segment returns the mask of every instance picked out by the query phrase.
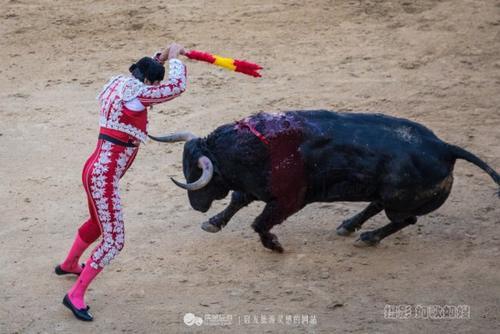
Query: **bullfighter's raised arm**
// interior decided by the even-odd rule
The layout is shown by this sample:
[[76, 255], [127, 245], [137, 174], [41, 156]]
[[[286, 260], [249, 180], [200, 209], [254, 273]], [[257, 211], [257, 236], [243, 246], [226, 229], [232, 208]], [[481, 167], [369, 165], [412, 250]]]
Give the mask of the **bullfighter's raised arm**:
[[169, 72], [168, 81], [162, 82], [158, 85], [146, 86], [137, 97], [144, 106], [148, 106], [170, 100], [178, 96], [184, 92], [186, 88], [186, 81], [187, 75], [186, 66], [177, 58], [168, 59], [169, 67]]

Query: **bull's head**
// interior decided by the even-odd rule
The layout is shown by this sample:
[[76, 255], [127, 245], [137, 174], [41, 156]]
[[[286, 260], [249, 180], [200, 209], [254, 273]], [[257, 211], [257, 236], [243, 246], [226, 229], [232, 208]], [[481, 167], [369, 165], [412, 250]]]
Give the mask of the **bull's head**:
[[210, 207], [214, 200], [224, 198], [230, 190], [225, 185], [209, 157], [204, 154], [202, 148], [203, 139], [200, 138], [188, 132], [180, 132], [169, 135], [157, 137], [155, 136], [148, 136], [153, 140], [161, 142], [174, 142], [185, 141], [183, 156], [183, 173], [188, 183], [182, 183], [172, 178], [171, 179], [175, 184], [181, 188], [188, 190], [188, 197], [191, 205], [196, 211], [206, 212]]

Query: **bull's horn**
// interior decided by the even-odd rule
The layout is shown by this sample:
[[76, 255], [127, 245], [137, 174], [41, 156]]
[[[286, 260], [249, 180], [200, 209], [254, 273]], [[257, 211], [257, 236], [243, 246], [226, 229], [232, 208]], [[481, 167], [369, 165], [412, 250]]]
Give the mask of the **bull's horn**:
[[212, 178], [213, 174], [213, 165], [209, 158], [205, 156], [201, 156], [198, 160], [198, 167], [203, 170], [201, 177], [197, 181], [190, 183], [186, 184], [179, 182], [172, 178], [171, 179], [176, 185], [180, 187], [189, 191], [193, 191], [198, 190], [204, 187], [209, 183]]
[[177, 132], [169, 135], [157, 137], [156, 136], [148, 135], [150, 138], [156, 141], [163, 142], [171, 142], [188, 141], [193, 139], [198, 138], [198, 137], [191, 133], [186, 131], [180, 131], [182, 132]]

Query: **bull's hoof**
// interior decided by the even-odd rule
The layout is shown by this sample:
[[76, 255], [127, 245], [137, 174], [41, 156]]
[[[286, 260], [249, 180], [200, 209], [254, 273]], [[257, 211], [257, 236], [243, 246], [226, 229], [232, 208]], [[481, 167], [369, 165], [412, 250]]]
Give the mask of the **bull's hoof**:
[[360, 237], [354, 242], [354, 246], [359, 248], [370, 247], [378, 245], [380, 241], [377, 237], [375, 237], [369, 232], [365, 232], [360, 235]]
[[337, 227], [336, 231], [337, 235], [342, 236], [347, 236], [351, 235], [354, 231], [355, 230], [350, 230], [346, 228], [341, 225], [342, 226]]
[[270, 249], [275, 252], [279, 253], [283, 253], [284, 251], [284, 249], [278, 241], [276, 241]]
[[215, 233], [220, 231], [221, 229], [221, 227], [214, 225], [207, 221], [207, 222], [202, 223], [201, 228], [205, 231], [211, 233]]
[[284, 248], [283, 248], [278, 240], [277, 236], [271, 233], [268, 233], [268, 234], [261, 236], [261, 239], [263, 246], [271, 250], [279, 253], [283, 253], [284, 252]]

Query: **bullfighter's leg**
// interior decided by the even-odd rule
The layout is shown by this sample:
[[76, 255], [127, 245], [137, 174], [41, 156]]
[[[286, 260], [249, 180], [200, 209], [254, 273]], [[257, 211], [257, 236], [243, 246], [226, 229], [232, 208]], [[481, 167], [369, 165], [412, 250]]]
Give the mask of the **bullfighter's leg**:
[[283, 213], [287, 211], [284, 211], [277, 202], [268, 202], [263, 211], [255, 220], [252, 225], [253, 229], [259, 234], [263, 246], [267, 248], [277, 252], [282, 253], [284, 250], [278, 240], [277, 236], [269, 232], [272, 228], [274, 226], [283, 222], [288, 216], [292, 215], [295, 211], [293, 212]]
[[382, 211], [384, 208], [382, 204], [378, 202], [371, 202], [365, 209], [354, 216], [346, 220], [344, 220], [340, 226], [338, 226], [336, 230], [338, 235], [345, 236], [349, 235], [360, 228], [361, 228], [362, 224], [366, 222], [370, 218]]
[[392, 222], [378, 229], [371, 231], [363, 232], [358, 240], [357, 239], [354, 245], [358, 247], [373, 246], [379, 243], [383, 239], [388, 236], [400, 230], [409, 225], [414, 224], [418, 221], [416, 216], [411, 216], [404, 218], [390, 221]]
[[232, 194], [231, 200], [228, 206], [221, 212], [212, 217], [207, 221], [202, 224], [201, 228], [208, 232], [214, 233], [220, 231], [239, 210], [254, 201], [254, 197], [248, 194], [236, 191], [235, 190]]

